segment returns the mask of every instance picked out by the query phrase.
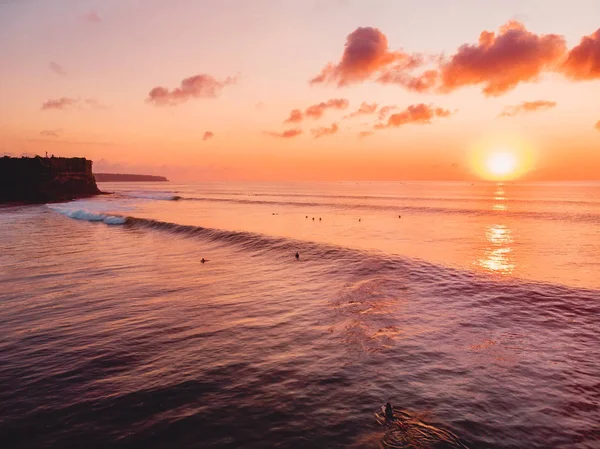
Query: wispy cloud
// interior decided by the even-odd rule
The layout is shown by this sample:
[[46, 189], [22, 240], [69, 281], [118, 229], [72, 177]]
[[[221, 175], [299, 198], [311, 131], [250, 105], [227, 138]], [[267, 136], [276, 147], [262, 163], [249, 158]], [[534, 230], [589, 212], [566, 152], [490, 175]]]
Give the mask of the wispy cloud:
[[210, 131], [206, 131], [203, 136], [202, 140], [205, 141], [213, 138], [214, 137], [214, 133]]
[[66, 76], [66, 72], [65, 71], [61, 65], [53, 61], [52, 60], [49, 64], [49, 68], [55, 73], [61, 76]]
[[204, 74], [201, 74], [183, 79], [179, 87], [171, 90], [161, 86], [157, 86], [150, 90], [149, 95], [146, 101], [159, 106], [170, 105], [172, 106], [186, 102], [190, 99], [199, 98], [214, 98], [218, 96], [225, 87], [236, 83], [237, 77], [228, 77], [224, 80], [220, 81], [210, 75]]
[[66, 97], [61, 97], [57, 99], [50, 99], [44, 102], [41, 107], [42, 110], [49, 110], [86, 109], [84, 108], [97, 110], [102, 109], [107, 109], [108, 107], [102, 104], [97, 100], [90, 98], [83, 99]]
[[339, 128], [337, 124], [333, 123], [330, 127], [322, 127], [314, 129], [311, 130], [311, 134], [312, 132], [314, 139], [329, 135], [332, 135], [338, 132]]
[[100, 16], [93, 10], [92, 10], [87, 13], [83, 17], [85, 21], [92, 23], [100, 23], [102, 20]]
[[500, 117], [512, 117], [524, 113], [531, 112], [539, 110], [545, 110], [553, 108], [558, 104], [552, 101], [539, 100], [537, 101], [527, 102], [523, 102], [518, 105], [506, 106], [499, 116]]
[[299, 123], [305, 118], [320, 119], [324, 114], [327, 109], [343, 110], [348, 107], [349, 103], [347, 99], [335, 98], [337, 99], [331, 99], [325, 102], [321, 102], [310, 106], [303, 112], [299, 109], [295, 109], [291, 111], [289, 117], [283, 123]]
[[62, 131], [62, 129], [55, 129], [53, 130], [44, 130], [40, 131], [40, 135], [44, 137], [52, 137], [57, 138]]
[[386, 106], [383, 106], [379, 111], [379, 115], [378, 113], [379, 119], [380, 120], [384, 120], [391, 111], [398, 109], [398, 107], [394, 105], [390, 105]]
[[359, 108], [359, 109], [344, 117], [346, 119], [350, 119], [359, 116], [365, 115], [369, 115], [375, 113], [378, 107], [377, 103], [372, 103], [370, 104], [366, 102], [363, 102]]
[[265, 133], [265, 134], [273, 137], [286, 138], [293, 138], [302, 134], [302, 130], [298, 128], [296, 128], [292, 129], [286, 130], [280, 133], [268, 131], [263, 132]]
[[359, 139], [361, 139], [365, 138], [374, 134], [374, 132], [372, 131], [360, 131], [358, 135]]
[[66, 97], [61, 97], [57, 99], [50, 99], [44, 102], [41, 107], [42, 110], [56, 109], [58, 110], [74, 108], [78, 101], [78, 100], [72, 98]]
[[295, 109], [290, 112], [290, 113], [289, 117], [283, 122], [286, 123], [298, 123], [302, 121], [303, 119], [303, 114], [301, 110], [299, 109]]
[[438, 117], [447, 117], [452, 114], [449, 110], [441, 108], [436, 108], [432, 106], [421, 103], [422, 104], [412, 105], [408, 106], [405, 110], [399, 113], [393, 114], [389, 117], [387, 122], [375, 125], [375, 129], [381, 129], [393, 127], [399, 127], [408, 124], [430, 124], [433, 118]]

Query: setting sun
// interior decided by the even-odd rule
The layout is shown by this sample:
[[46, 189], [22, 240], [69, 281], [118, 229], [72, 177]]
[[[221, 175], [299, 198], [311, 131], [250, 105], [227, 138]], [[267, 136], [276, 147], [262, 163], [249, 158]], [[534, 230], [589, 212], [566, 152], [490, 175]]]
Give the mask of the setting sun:
[[506, 176], [511, 175], [515, 172], [517, 165], [517, 160], [516, 156], [512, 153], [508, 152], [497, 152], [490, 155], [486, 162], [486, 167], [489, 172], [493, 175], [498, 177], [502, 177]]

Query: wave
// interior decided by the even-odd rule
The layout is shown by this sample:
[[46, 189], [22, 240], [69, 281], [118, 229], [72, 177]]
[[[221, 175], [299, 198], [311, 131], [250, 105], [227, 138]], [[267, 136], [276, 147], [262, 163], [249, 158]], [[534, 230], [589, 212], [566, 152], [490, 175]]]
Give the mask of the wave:
[[115, 215], [111, 215], [84, 209], [80, 209], [72, 206], [60, 205], [47, 205], [48, 208], [54, 211], [73, 219], [95, 222], [102, 222], [108, 225], [120, 225], [125, 224], [127, 220], [126, 217]]
[[558, 220], [595, 223], [600, 223], [600, 214], [592, 212], [581, 213], [573, 212], [554, 212], [520, 211], [465, 208], [431, 207], [423, 206], [366, 204], [297, 201], [275, 201], [229, 198], [189, 197], [179, 197], [184, 201], [198, 201], [231, 203], [253, 205], [288, 206], [303, 207], [325, 207], [346, 210], [365, 210], [376, 211], [418, 213], [483, 216], [526, 218], [546, 220]]

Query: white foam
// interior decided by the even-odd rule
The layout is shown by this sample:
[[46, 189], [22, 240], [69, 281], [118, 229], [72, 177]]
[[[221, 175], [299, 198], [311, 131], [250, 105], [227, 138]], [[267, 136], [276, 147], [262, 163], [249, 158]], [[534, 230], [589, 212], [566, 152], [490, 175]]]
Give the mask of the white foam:
[[101, 212], [80, 208], [81, 204], [74, 203], [54, 204], [46, 206], [54, 211], [73, 219], [95, 222], [101, 221], [109, 225], [118, 225], [126, 223], [126, 217], [110, 215]]

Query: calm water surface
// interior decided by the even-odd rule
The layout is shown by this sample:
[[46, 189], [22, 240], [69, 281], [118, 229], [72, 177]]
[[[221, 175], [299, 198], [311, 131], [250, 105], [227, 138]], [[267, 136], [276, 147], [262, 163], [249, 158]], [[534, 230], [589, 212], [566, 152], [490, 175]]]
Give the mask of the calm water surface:
[[[115, 194], [63, 204], [0, 208], [0, 446], [10, 448], [271, 448], [469, 447], [474, 448], [599, 448], [600, 436], [600, 184], [327, 183], [281, 184], [123, 184], [103, 184], [100, 188]], [[375, 415], [388, 400], [407, 420], [403, 426], [382, 425]]]

